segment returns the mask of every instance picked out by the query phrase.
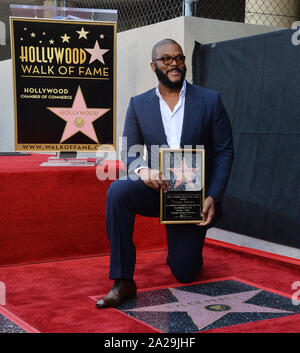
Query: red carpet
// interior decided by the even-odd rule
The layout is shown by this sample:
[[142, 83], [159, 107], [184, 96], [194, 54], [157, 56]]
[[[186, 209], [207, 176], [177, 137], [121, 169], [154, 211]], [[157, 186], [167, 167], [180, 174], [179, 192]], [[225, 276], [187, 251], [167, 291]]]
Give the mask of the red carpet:
[[[110, 180], [100, 181], [96, 175], [100, 168], [106, 168], [105, 164], [100, 167], [40, 167], [41, 163], [48, 160], [48, 155], [14, 156], [8, 156], [0, 157], [0, 262], [0, 266], [20, 264], [107, 254], [109, 253], [109, 244], [105, 230], [105, 208], [106, 192], [111, 182]], [[164, 227], [159, 227], [158, 219], [142, 219], [137, 216], [135, 237], [139, 245], [139, 250], [161, 249], [165, 247]]]
[[[7, 293], [7, 302], [4, 308], [17, 317], [20, 323], [25, 322], [28, 332], [28, 324], [34, 330], [42, 332], [122, 332], [129, 333], [158, 332], [160, 331], [115, 309], [100, 310], [95, 308], [95, 302], [92, 298], [106, 293], [111, 288], [111, 281], [107, 280], [109, 261], [108, 256], [101, 256], [87, 258], [0, 268], [0, 281], [5, 282]], [[204, 253], [204, 269], [197, 282], [211, 281], [229, 277], [233, 277], [269, 291], [290, 298], [295, 291], [291, 287], [293, 282], [299, 280], [299, 263], [287, 263], [270, 258], [265, 258], [254, 254], [243, 252], [221, 246], [214, 241], [206, 241]], [[166, 251], [138, 252], [135, 278], [140, 293], [151, 288], [172, 287], [180, 285], [172, 276], [169, 269], [165, 264]], [[236, 325], [217, 328], [203, 332], [300, 332], [300, 313], [291, 315]]]
[[[162, 308], [179, 305], [175, 299], [177, 294], [193, 297], [224, 298], [228, 295], [237, 298], [252, 291], [259, 294], [247, 301], [255, 305], [258, 311], [270, 306], [270, 300], [284, 302], [285, 313], [273, 314], [255, 313], [251, 316], [238, 313], [225, 315], [213, 326], [194, 325], [189, 315], [183, 312], [177, 313], [155, 314], [159, 320], [153, 325], [143, 318], [146, 314], [126, 308], [100, 310], [95, 308], [95, 298], [107, 293], [113, 282], [108, 280], [109, 260], [109, 245], [105, 230], [105, 198], [110, 181], [98, 181], [95, 167], [38, 167], [49, 157], [41, 154], [21, 157], [0, 157], [0, 164], [0, 281], [6, 285], [6, 305], [0, 305], [0, 325], [22, 332], [33, 332], [74, 333], [78, 332], [127, 333], [166, 332], [166, 327], [161, 325], [160, 318], [172, 325], [171, 330], [176, 330], [176, 320], [186, 322], [192, 332], [204, 332], [220, 332], [300, 332], [300, 306], [291, 305], [291, 298], [295, 291], [291, 285], [299, 279], [300, 260], [287, 260], [272, 254], [262, 258], [260, 252], [233, 246], [207, 239], [204, 251], [204, 269], [193, 286], [184, 287], [175, 280], [166, 264], [166, 247], [165, 230], [156, 219], [137, 217], [134, 238], [138, 252], [135, 276], [139, 291], [137, 303], [147, 297], [152, 290]], [[219, 315], [216, 311], [229, 311], [230, 305], [217, 303], [209, 306], [207, 310]], [[219, 291], [212, 295], [215, 287]]]

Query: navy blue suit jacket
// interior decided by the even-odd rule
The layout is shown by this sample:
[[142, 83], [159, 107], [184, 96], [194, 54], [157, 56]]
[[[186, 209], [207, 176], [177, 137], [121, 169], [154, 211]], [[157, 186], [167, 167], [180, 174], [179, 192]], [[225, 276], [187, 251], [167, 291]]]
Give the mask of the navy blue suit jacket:
[[[202, 144], [205, 149], [205, 184], [206, 196], [211, 196], [215, 199], [221, 201], [226, 188], [230, 174], [234, 155], [231, 124], [218, 92], [198, 86], [187, 83], [186, 88], [185, 106], [181, 140], [181, 148], [187, 147], [194, 148]], [[155, 169], [159, 169], [159, 147], [168, 147], [161, 115], [160, 110], [159, 101], [154, 88], [146, 92], [131, 98], [126, 116], [123, 136], [127, 138], [127, 145], [123, 146], [122, 158], [127, 165], [128, 173], [130, 173], [139, 166], [145, 165]], [[146, 146], [148, 154], [148, 162], [142, 161], [144, 145]], [[154, 146], [152, 152], [150, 146]]]

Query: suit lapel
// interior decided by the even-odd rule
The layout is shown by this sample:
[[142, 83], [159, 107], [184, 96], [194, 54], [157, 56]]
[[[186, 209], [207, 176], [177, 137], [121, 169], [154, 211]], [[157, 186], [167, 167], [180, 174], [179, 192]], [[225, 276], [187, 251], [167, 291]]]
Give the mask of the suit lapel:
[[160, 145], [168, 145], [165, 133], [163, 124], [162, 119], [159, 102], [159, 99], [156, 94], [155, 89], [153, 89], [151, 93], [150, 98], [148, 102], [149, 106], [149, 112], [151, 112], [151, 119], [153, 123], [152, 128], [153, 126], [152, 132], [156, 135], [156, 139], [154, 140], [158, 140]]
[[182, 131], [180, 144], [182, 149], [186, 145], [193, 145], [193, 136], [195, 132], [196, 127], [199, 121], [200, 110], [202, 103], [202, 99], [196, 96], [192, 85], [187, 82], [186, 85], [185, 106], [184, 111], [184, 117]]
[[[193, 145], [193, 136], [195, 132], [197, 125], [199, 121], [199, 117], [201, 113], [201, 109], [202, 103], [203, 98], [196, 95], [193, 86], [186, 81], [186, 93], [185, 100], [184, 117], [181, 138], [180, 145], [182, 149], [186, 145]], [[156, 127], [152, 131], [156, 136], [155, 140], [159, 142], [160, 145], [168, 145], [164, 129], [159, 103], [159, 99], [156, 94], [154, 88], [150, 93], [148, 101], [148, 110], [151, 114], [151, 120], [153, 123], [152, 127]]]

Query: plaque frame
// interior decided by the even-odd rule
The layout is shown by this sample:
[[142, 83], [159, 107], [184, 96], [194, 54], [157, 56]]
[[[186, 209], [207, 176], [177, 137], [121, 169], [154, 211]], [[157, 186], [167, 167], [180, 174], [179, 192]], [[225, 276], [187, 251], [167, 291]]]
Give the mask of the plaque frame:
[[[12, 9], [17, 13], [10, 17], [11, 42], [13, 75], [14, 97], [14, 121], [15, 151], [38, 152], [107, 152], [116, 152], [116, 43], [116, 20], [117, 12], [114, 10], [108, 10], [111, 17], [109, 21], [98, 21], [104, 10], [63, 8], [58, 7], [30, 6], [23, 6], [11, 5]], [[113, 51], [112, 58], [110, 80], [112, 88], [110, 88], [111, 94], [112, 104], [105, 108], [109, 108], [108, 114], [111, 116], [107, 135], [102, 142], [98, 135], [99, 128], [95, 128], [93, 123], [93, 128], [97, 137], [96, 139], [84, 134], [78, 139], [73, 137], [77, 134], [71, 135], [66, 139], [61, 139], [60, 133], [57, 133], [57, 138], [36, 138], [26, 137], [26, 139], [22, 138], [20, 133], [21, 129], [18, 126], [20, 119], [18, 112], [22, 103], [19, 97], [22, 86], [17, 84], [17, 78], [20, 82], [20, 75], [17, 75], [17, 56], [15, 39], [15, 24], [22, 23], [33, 23], [66, 25], [65, 27], [74, 25], [83, 26], [86, 28], [110, 28], [112, 33], [112, 48], [108, 48]], [[66, 82], [75, 82], [81, 91], [83, 85], [87, 85], [87, 79], [94, 80], [89, 82], [97, 82], [96, 77], [67, 77], [52, 75], [53, 77], [45, 76], [38, 77], [42, 83], [41, 87], [46, 86], [42, 81], [52, 78], [56, 78], [56, 82], [69, 78]], [[39, 106], [44, 106], [48, 117], [49, 115], [48, 107], [53, 102], [54, 107], [60, 107], [63, 100], [53, 100], [49, 103], [49, 99], [45, 99]], [[77, 90], [70, 95], [74, 97], [70, 102], [66, 101], [66, 106], [62, 106], [64, 108], [70, 108], [74, 101]], [[66, 14], [84, 15], [83, 18], [72, 16], [66, 16]], [[89, 92], [85, 87], [84, 97], [86, 98]], [[72, 65], [63, 64], [59, 65], [68, 68]], [[84, 47], [79, 46], [69, 49], [80, 49]], [[63, 15], [53, 19], [54, 14]], [[73, 88], [68, 85], [67, 89], [71, 92]], [[97, 78], [98, 81], [106, 79], [107, 78]], [[56, 117], [54, 113], [50, 113], [52, 117]], [[39, 99], [32, 99], [33, 103]], [[96, 105], [92, 102], [91, 108]], [[99, 123], [99, 118], [95, 124]], [[109, 140], [106, 138], [109, 134]], [[58, 88], [53, 85], [54, 89]], [[89, 45], [88, 48], [93, 49]], [[44, 101], [48, 101], [45, 105]]]
[[[164, 167], [165, 157], [166, 153], [180, 153], [184, 157], [185, 152], [192, 153], [197, 153], [201, 154], [201, 168], [200, 175], [198, 179], [201, 183], [202, 187], [200, 191], [187, 191], [191, 193], [200, 192], [200, 199], [201, 203], [200, 214], [204, 205], [205, 199], [205, 148], [190, 149], [186, 149], [162, 148], [160, 150], [159, 163], [160, 161], [160, 171], [164, 176]], [[164, 217], [164, 192], [160, 188], [160, 224], [192, 224], [203, 223], [206, 221], [200, 215], [199, 219], [193, 219], [169, 220]], [[167, 190], [166, 194], [169, 192]]]

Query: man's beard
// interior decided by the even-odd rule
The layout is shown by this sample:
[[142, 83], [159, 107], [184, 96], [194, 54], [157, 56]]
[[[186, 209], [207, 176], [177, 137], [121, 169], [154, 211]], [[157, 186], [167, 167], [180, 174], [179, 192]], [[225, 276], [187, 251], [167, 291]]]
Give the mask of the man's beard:
[[[184, 79], [185, 79], [186, 71], [186, 67], [184, 67], [184, 70], [180, 70], [179, 68], [174, 68], [167, 70], [166, 74], [165, 74], [159, 69], [157, 65], [156, 64], [155, 71], [155, 72], [159, 81], [165, 86], [169, 88], [174, 88], [179, 89], [182, 87]], [[167, 75], [169, 74], [167, 73], [173, 70], [176, 70], [180, 72], [181, 74], [181, 79], [178, 81], [174, 82], [170, 80], [169, 79]]]

